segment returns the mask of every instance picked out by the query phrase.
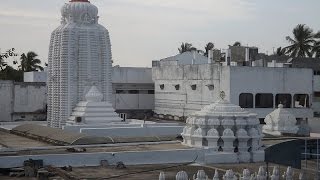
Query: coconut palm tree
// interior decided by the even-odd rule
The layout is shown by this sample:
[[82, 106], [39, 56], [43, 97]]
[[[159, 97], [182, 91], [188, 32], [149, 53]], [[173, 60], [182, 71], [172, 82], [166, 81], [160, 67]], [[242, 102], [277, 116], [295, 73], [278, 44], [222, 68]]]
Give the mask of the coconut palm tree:
[[205, 47], [205, 51], [204, 56], [208, 57], [209, 50], [212, 50], [214, 47], [214, 43], [210, 42], [208, 43], [207, 43]]
[[232, 45], [235, 46], [241, 46], [241, 42], [237, 41]]
[[182, 54], [182, 53], [194, 50], [195, 50], [197, 49], [193, 47], [191, 43], [182, 43], [180, 47], [181, 48], [178, 48], [180, 54]]
[[27, 72], [33, 71], [37, 71], [37, 69], [41, 70], [42, 71], [45, 69], [41, 66], [38, 64], [41, 64], [41, 60], [37, 59], [37, 57], [38, 55], [34, 52], [31, 51], [26, 54], [24, 53], [22, 54], [20, 60], [21, 58], [21, 65], [18, 67], [20, 67], [22, 71]]
[[281, 56], [285, 55], [286, 51], [285, 52], [285, 48], [279, 47], [276, 49], [276, 53], [275, 51], [274, 55]]
[[0, 67], [1, 71], [3, 71], [7, 65], [7, 63], [5, 62], [3, 57], [1, 55], [0, 58]]
[[312, 53], [313, 53], [316, 58], [320, 58], [320, 31], [316, 33], [314, 37], [316, 40], [313, 45]]
[[313, 53], [312, 53], [314, 42], [315, 44], [315, 38], [314, 40], [315, 34], [314, 36], [313, 30], [304, 24], [298, 24], [293, 30], [293, 38], [292, 38], [289, 36], [286, 37], [286, 40], [292, 45], [290, 45], [285, 48], [288, 55], [289, 55], [292, 57], [312, 57]]

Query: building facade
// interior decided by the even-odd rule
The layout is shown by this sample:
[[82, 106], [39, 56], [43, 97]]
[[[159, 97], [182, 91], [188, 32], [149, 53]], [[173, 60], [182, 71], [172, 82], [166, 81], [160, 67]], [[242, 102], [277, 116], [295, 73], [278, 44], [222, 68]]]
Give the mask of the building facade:
[[313, 116], [311, 107], [313, 91], [313, 73], [311, 69], [285, 68], [254, 67], [236, 66], [222, 66], [219, 64], [204, 64], [202, 65], [185, 65], [163, 66], [153, 67], [153, 79], [155, 83], [155, 112], [161, 117], [168, 116], [172, 118], [180, 119], [185, 117], [207, 105], [217, 100], [221, 91], [226, 92], [226, 99], [232, 103], [238, 105], [254, 113], [258, 113], [258, 118], [262, 119], [276, 108], [281, 103], [298, 118], [305, 119]]

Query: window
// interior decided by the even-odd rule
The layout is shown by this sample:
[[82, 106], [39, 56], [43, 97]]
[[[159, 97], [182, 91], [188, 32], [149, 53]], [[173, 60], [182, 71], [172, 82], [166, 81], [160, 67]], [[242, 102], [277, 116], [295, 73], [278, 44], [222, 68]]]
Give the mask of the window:
[[116, 94], [126, 94], [126, 91], [124, 90], [116, 90]]
[[314, 97], [316, 98], [320, 98], [320, 92], [314, 92]]
[[291, 108], [291, 102], [292, 96], [289, 94], [277, 94], [276, 97], [275, 102], [276, 100], [276, 106], [279, 106], [277, 105], [282, 104], [284, 108]]
[[261, 94], [256, 94], [255, 99], [255, 107], [258, 108], [273, 108], [273, 94], [265, 93], [259, 93]]
[[129, 94], [139, 94], [139, 90], [129, 90]]
[[178, 90], [180, 89], [180, 85], [178, 84], [179, 85], [175, 85], [175, 89]]
[[320, 75], [320, 71], [314, 71], [314, 75]]
[[148, 94], [155, 94], [155, 91], [153, 90], [148, 90]]
[[163, 90], [164, 88], [164, 84], [160, 84], [160, 89]]
[[191, 84], [191, 89], [194, 90], [196, 90], [197, 86], [196, 84], [192, 85]]
[[214, 90], [214, 85], [212, 84], [211, 84], [207, 85], [207, 86], [210, 91]]
[[243, 93], [239, 95], [239, 106], [242, 108], [253, 108], [253, 94], [247, 93]]
[[294, 97], [294, 107], [297, 108], [302, 108], [309, 107], [309, 96], [306, 94], [295, 94]]

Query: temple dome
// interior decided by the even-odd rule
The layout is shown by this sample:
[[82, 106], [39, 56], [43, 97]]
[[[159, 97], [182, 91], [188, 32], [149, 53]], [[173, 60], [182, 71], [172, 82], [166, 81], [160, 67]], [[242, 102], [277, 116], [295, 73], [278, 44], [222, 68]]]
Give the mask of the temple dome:
[[[228, 153], [232, 156], [239, 156], [238, 158], [240, 162], [246, 162], [250, 161], [250, 156], [249, 151], [253, 153], [260, 150], [262, 145], [261, 140], [262, 136], [260, 124], [256, 114], [253, 114], [245, 110], [239, 106], [231, 103], [223, 99], [205, 107], [199, 111], [192, 114], [186, 119], [186, 127], [181, 135], [184, 139], [183, 144], [188, 146], [209, 149], [217, 154], [224, 153]], [[237, 150], [241, 154], [234, 154]], [[234, 158], [234, 162], [238, 162], [237, 158]]]
[[75, 22], [79, 22], [96, 23], [98, 18], [98, 8], [94, 5], [89, 2], [90, 1], [83, 0], [74, 0], [67, 3], [61, 8], [61, 12], [62, 18], [64, 18], [68, 21]]

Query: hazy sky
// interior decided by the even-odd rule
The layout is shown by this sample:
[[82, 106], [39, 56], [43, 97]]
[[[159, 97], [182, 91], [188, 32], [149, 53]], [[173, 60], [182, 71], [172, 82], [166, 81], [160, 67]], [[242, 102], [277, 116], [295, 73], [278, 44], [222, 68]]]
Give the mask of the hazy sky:
[[[291, 35], [293, 29], [298, 23], [306, 24], [316, 31], [320, 30], [320, 0], [314, 0], [91, 0], [99, 9], [100, 23], [106, 27], [110, 32], [114, 64], [124, 66], [134, 66], [151, 67], [151, 61], [177, 54], [177, 49], [182, 42], [191, 42], [195, 47], [203, 49], [207, 42], [214, 42], [216, 48], [226, 48], [228, 44], [232, 44], [239, 40], [242, 44], [259, 47], [261, 52], [267, 52], [272, 53], [273, 48], [286, 45], [285, 36]], [[60, 9], [67, 0], [0, 0], [1, 4], [0, 19], [0, 47], [2, 52], [10, 48], [15, 47], [19, 53], [31, 50], [39, 54], [41, 60], [47, 61], [48, 45], [51, 32], [60, 24]]]

